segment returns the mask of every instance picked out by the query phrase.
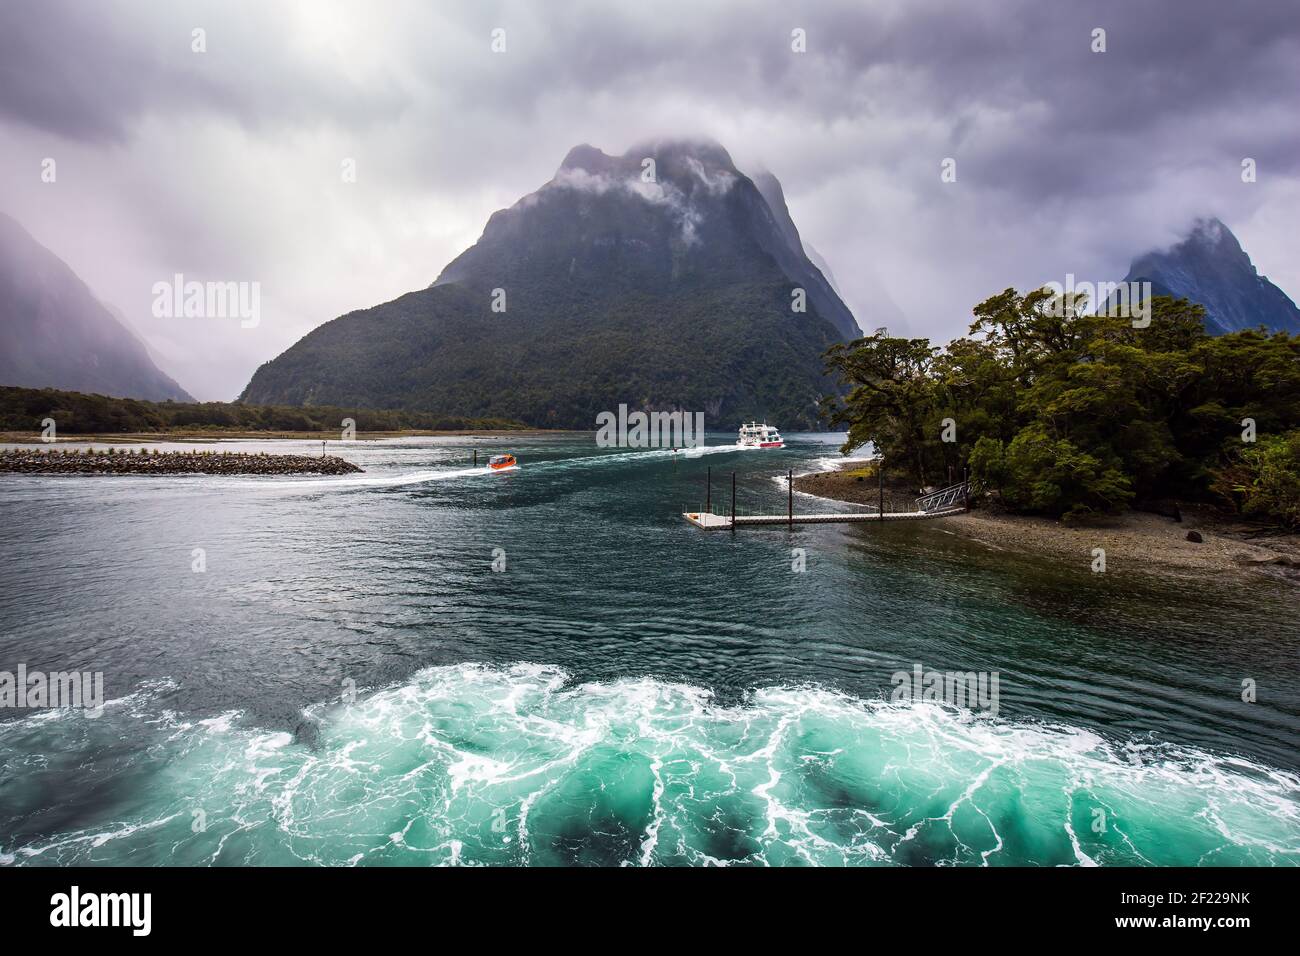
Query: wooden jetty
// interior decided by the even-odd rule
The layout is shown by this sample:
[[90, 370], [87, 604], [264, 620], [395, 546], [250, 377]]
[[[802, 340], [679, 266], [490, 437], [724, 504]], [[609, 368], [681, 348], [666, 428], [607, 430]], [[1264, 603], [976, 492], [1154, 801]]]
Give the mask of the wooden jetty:
[[747, 526], [847, 523], [867, 523], [887, 521], [916, 521], [962, 513], [969, 510], [969, 485], [966, 481], [916, 498], [917, 510], [904, 512], [884, 512], [883, 482], [881, 490], [880, 509], [874, 512], [857, 513], [849, 512], [810, 514], [795, 514], [793, 503], [793, 472], [788, 473], [788, 509], [786, 514], [736, 515], [735, 473], [731, 477], [731, 514], [718, 515], [711, 511], [711, 468], [708, 477], [708, 501], [703, 511], [683, 512], [683, 517], [693, 525], [705, 530], [733, 530]]
[[872, 513], [841, 513], [781, 515], [739, 515], [734, 517], [701, 512], [688, 512], [682, 514], [690, 523], [705, 530], [727, 530], [736, 527], [767, 525], [849, 523], [869, 523], [885, 521], [913, 521], [964, 513], [964, 506], [960, 506], [928, 511]]

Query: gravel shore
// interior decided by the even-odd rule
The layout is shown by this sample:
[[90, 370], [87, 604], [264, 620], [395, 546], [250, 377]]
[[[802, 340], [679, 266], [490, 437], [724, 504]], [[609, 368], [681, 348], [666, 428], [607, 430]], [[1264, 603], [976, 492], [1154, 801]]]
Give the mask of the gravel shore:
[[[1130, 570], [1195, 577], [1252, 575], [1260, 572], [1300, 580], [1300, 536], [1283, 534], [1251, 540], [1253, 530], [1187, 515], [1181, 523], [1155, 514], [1132, 512], [1100, 522], [1074, 526], [1045, 518], [993, 513], [977, 510], [938, 520], [937, 529], [955, 533], [992, 549], [1029, 554], [1043, 554], [1090, 569], [1095, 547], [1105, 550], [1107, 571]], [[1188, 540], [1189, 531], [1201, 537], [1200, 541]]]
[[[878, 508], [880, 496], [878, 481], [874, 473], [874, 466], [860, 467], [846, 466], [843, 470], [817, 473], [796, 477], [794, 481], [795, 490], [819, 497], [865, 505], [873, 512]], [[908, 512], [916, 510], [916, 492], [904, 486], [892, 483], [886, 485], [884, 491], [884, 508], [886, 512]]]
[[[992, 550], [1049, 557], [1091, 570], [1094, 547], [1105, 550], [1107, 571], [1128, 570], [1186, 577], [1250, 577], [1261, 573], [1300, 582], [1300, 536], [1238, 523], [1208, 508], [1183, 508], [1183, 521], [1137, 511], [1084, 524], [1070, 525], [1048, 518], [1007, 514], [978, 508], [970, 512], [944, 517], [927, 523], [927, 528], [964, 537]], [[795, 489], [821, 497], [876, 506], [878, 490], [873, 476], [858, 480], [859, 473], [849, 469], [796, 478]], [[914, 494], [909, 489], [886, 486], [886, 510], [914, 510]], [[1188, 540], [1192, 531], [1202, 540]]]

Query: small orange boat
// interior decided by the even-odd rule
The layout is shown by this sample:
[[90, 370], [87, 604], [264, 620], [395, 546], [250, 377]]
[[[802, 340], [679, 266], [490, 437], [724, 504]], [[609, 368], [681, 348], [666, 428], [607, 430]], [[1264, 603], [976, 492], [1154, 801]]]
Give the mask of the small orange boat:
[[495, 470], [501, 470], [514, 467], [517, 465], [515, 457], [509, 454], [491, 456], [488, 463], [490, 469]]

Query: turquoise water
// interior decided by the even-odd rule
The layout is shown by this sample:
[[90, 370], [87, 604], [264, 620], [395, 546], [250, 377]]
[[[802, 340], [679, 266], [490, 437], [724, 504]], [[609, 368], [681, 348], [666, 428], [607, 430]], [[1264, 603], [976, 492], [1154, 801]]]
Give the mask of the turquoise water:
[[[101, 864], [1270, 865], [1300, 861], [1300, 627], [1290, 584], [1187, 587], [1121, 567], [1094, 576], [1086, 547], [1077, 567], [1018, 557], [954, 538], [940, 524], [779, 528], [705, 535], [678, 516], [702, 503], [704, 468], [713, 467], [715, 500], [724, 499], [734, 469], [747, 511], [784, 508], [783, 472], [812, 470], [834, 451], [834, 438], [796, 435], [785, 452], [614, 452], [595, 449], [589, 435], [495, 442], [427, 438], [346, 447], [368, 474], [336, 479], [23, 478], [6, 483], [0, 530], [0, 669], [101, 669], [111, 703], [97, 720], [79, 712], [19, 712], [0, 723], [0, 864]], [[888, 699], [892, 672], [923, 667], [1000, 672], [998, 714]], [[470, 448], [515, 451], [524, 467], [506, 476], [467, 468]], [[1240, 701], [1241, 679], [1257, 681], [1258, 702]], [[807, 571], [791, 571], [792, 548], [803, 548]], [[193, 548], [205, 550], [206, 571], [192, 571]], [[492, 571], [494, 549], [505, 551], [505, 571]], [[835, 508], [801, 495], [797, 508]]]

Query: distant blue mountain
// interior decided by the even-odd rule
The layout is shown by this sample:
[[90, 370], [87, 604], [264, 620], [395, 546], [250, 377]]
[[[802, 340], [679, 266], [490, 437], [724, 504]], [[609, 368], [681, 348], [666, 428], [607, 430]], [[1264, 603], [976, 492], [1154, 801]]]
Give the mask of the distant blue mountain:
[[1215, 336], [1262, 325], [1271, 331], [1300, 332], [1300, 310], [1284, 292], [1259, 273], [1231, 230], [1217, 218], [1197, 219], [1188, 237], [1167, 250], [1148, 252], [1133, 261], [1125, 281], [1150, 281], [1153, 294], [1185, 298], [1204, 306], [1206, 331]]

